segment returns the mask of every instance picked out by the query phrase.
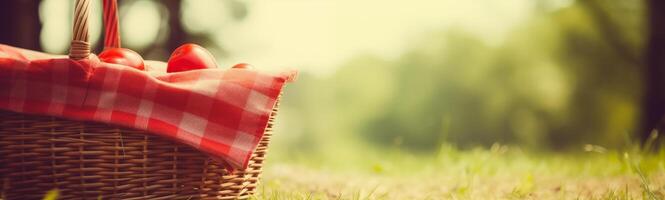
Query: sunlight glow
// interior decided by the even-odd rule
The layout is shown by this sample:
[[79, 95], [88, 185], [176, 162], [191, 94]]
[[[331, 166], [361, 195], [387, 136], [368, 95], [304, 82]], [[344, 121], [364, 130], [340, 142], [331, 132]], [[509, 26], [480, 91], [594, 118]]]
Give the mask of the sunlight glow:
[[159, 6], [155, 2], [147, 0], [140, 0], [142, 1], [137, 1], [130, 4], [121, 4], [121, 12], [126, 14], [122, 15], [121, 32], [123, 41], [123, 45], [126, 44], [130, 48], [139, 50], [147, 47], [155, 41], [159, 33], [160, 25], [162, 21], [162, 17], [159, 11]]
[[64, 53], [69, 47], [69, 41], [71, 41], [71, 28], [65, 28], [67, 27], [71, 27], [71, 20], [63, 16], [71, 16], [72, 9], [67, 0], [45, 0], [40, 4], [40, 8], [39, 12], [42, 23], [42, 28], [40, 36], [41, 44], [42, 47], [45, 52], [54, 53]]
[[498, 44], [512, 27], [529, 17], [533, 3], [527, 0], [508, 0], [504, 1], [482, 0], [461, 1], [447, 0], [418, 0], [407, 2], [393, 0], [387, 1], [379, 0], [357, 1], [352, 0], [320, 1], [298, 0], [272, 1], [253, 0], [248, 2], [249, 16], [244, 20], [220, 31], [216, 40], [231, 52], [230, 59], [222, 62], [251, 62], [262, 67], [279, 67], [290, 66], [318, 74], [329, 74], [337, 66], [355, 55], [366, 53], [374, 54], [387, 58], [399, 56], [406, 47], [424, 33], [449, 28], [461, 28], [479, 36], [489, 44]]
[[[39, 11], [40, 19], [42, 23], [42, 28], [40, 36], [41, 45], [44, 51], [49, 53], [66, 54], [68, 51], [70, 45], [72, 34], [73, 8], [73, 2], [66, 0], [45, 0], [41, 2]], [[89, 16], [89, 30], [90, 42], [94, 45], [101, 37], [102, 26], [101, 1], [93, 1], [91, 6], [91, 16]]]
[[181, 20], [185, 29], [191, 33], [205, 33], [212, 32], [231, 21], [230, 11], [228, 6], [225, 6], [224, 2], [219, 0], [184, 0], [182, 3], [182, 13]]

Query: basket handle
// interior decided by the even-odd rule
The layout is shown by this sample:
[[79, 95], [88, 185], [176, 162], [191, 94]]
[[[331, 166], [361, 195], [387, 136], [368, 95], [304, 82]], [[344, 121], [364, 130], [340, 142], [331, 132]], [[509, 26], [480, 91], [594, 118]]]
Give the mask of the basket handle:
[[[73, 28], [73, 36], [70, 48], [69, 56], [71, 59], [78, 60], [86, 58], [90, 55], [91, 47], [89, 40], [89, 23], [88, 16], [89, 18], [91, 0], [76, 0]], [[105, 35], [104, 44], [105, 48], [115, 48], [120, 47], [120, 40], [117, 10], [117, 0], [103, 0], [103, 12]]]
[[117, 0], [103, 0], [103, 17], [105, 32], [104, 48], [120, 48], [121, 46], [119, 30], [118, 7]]

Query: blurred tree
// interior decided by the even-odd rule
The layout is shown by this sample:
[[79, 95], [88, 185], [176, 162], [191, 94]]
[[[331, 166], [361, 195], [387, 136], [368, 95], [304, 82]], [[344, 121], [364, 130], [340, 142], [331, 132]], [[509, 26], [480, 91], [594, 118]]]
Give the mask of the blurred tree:
[[643, 30], [626, 30], [622, 28], [631, 28], [621, 26], [633, 26], [636, 22], [631, 23], [617, 18], [622, 17], [631, 18], [638, 17], [642, 17], [641, 15], [621, 16], [612, 15], [612, 11], [629, 11], [624, 7], [634, 6], [637, 2], [633, 1], [633, 4], [625, 5], [628, 3], [618, 3], [611, 6], [602, 3], [597, 0], [588, 0], [586, 1], [579, 1], [582, 6], [586, 9], [594, 21], [594, 25], [598, 28], [600, 35], [604, 41], [608, 43], [616, 53], [616, 55], [620, 56], [624, 59], [634, 64], [635, 70], [644, 64], [644, 60], [640, 54], [641, 48], [637, 47], [630, 39], [626, 37], [627, 32], [636, 31], [641, 34], [644, 34]]
[[[496, 116], [503, 108], [494, 109], [494, 105], [505, 106], [501, 99], [513, 93], [506, 86], [511, 79], [505, 75], [512, 73], [511, 69], [501, 67], [493, 68], [491, 64], [496, 52], [470, 33], [459, 30], [453, 30], [428, 35], [401, 57], [395, 68], [385, 67], [379, 70], [393, 70], [395, 87], [392, 87], [391, 97], [374, 118], [366, 121], [364, 132], [368, 140], [375, 143], [391, 145], [396, 141], [410, 149], [429, 151], [436, 148], [444, 142], [452, 142], [463, 145], [476, 144], [490, 144], [498, 141], [503, 142], [515, 141], [502, 117]], [[357, 82], [377, 79], [357, 79]], [[378, 72], [366, 72], [375, 76]], [[363, 97], [355, 94], [354, 98]], [[494, 96], [498, 101], [493, 100]]]
[[166, 46], [168, 50], [172, 51], [187, 41], [187, 34], [184, 29], [181, 22], [180, 18], [182, 14], [181, 15], [182, 0], [167, 0], [162, 2], [166, 6], [168, 10], [168, 19], [169, 27], [168, 38]]
[[625, 143], [625, 136], [629, 133], [637, 133], [636, 126], [639, 121], [639, 105], [642, 92], [643, 82], [641, 78], [644, 62], [642, 55], [644, 43], [643, 6], [641, 1], [624, 1], [611, 4], [604, 4], [596, 0], [579, 1], [569, 8], [562, 9], [555, 16], [561, 27], [561, 46], [558, 61], [574, 77], [571, 100], [566, 116], [567, 122], [562, 125], [557, 134], [550, 134], [550, 138], [559, 146], [564, 146], [574, 141], [580, 141], [605, 145], [616, 145]]
[[525, 23], [513, 31], [499, 47], [487, 46], [470, 33], [461, 31], [451, 31], [426, 37], [398, 61], [399, 65], [394, 73], [397, 84], [392, 99], [381, 115], [368, 121], [366, 129], [368, 140], [382, 144], [391, 144], [394, 138], [400, 138], [406, 147], [414, 149], [432, 149], [442, 142], [451, 142], [465, 146], [480, 144], [488, 145], [495, 142], [516, 143], [535, 148], [571, 148], [586, 143], [614, 146], [624, 143], [625, 133], [632, 132], [639, 116], [639, 104], [642, 82], [640, 77], [644, 61], [641, 55], [644, 35], [641, 2], [635, 1], [606, 5], [588, 1], [579, 1], [569, 6], [553, 11], [540, 11]]
[[41, 24], [39, 16], [39, 6], [40, 0], [14, 0], [12, 1], [3, 1], [0, 7], [0, 27], [2, 27], [2, 31], [0, 31], [0, 43], [35, 50], [41, 50], [40, 41]]
[[[603, 4], [597, 0], [579, 1], [585, 5], [593, 16], [604, 37], [618, 53], [617, 55], [622, 56], [626, 60], [633, 62], [633, 68], [642, 72], [643, 81], [642, 85], [643, 89], [641, 105], [641, 115], [638, 126], [634, 134], [643, 141], [647, 140], [652, 130], [657, 127], [665, 115], [665, 72], [665, 20], [665, 3], [657, 0], [640, 1], [648, 9], [645, 18], [645, 24], [646, 30], [638, 30], [645, 39], [645, 43], [644, 48], [638, 48], [631, 46], [628, 38], [624, 34], [628, 31], [636, 31], [630, 27], [621, 27], [621, 25], [632, 24], [636, 23], [626, 23], [618, 18], [625, 18], [624, 12], [614, 12], [616, 9], [609, 8], [608, 4]], [[615, 8], [622, 5], [626, 6], [626, 2], [613, 4]], [[620, 16], [612, 16], [612, 13], [621, 13]]]
[[[213, 39], [224, 32], [225, 28], [221, 25], [223, 20], [234, 21], [241, 21], [248, 15], [248, 10], [245, 2], [236, 0], [229, 0], [219, 1], [212, 5], [205, 5], [205, 11], [195, 10], [190, 9], [186, 10], [184, 5], [189, 4], [202, 4], [207, 2], [201, 1], [167, 0], [159, 1], [166, 9], [168, 17], [167, 23], [168, 27], [166, 34], [167, 38], [163, 44], [157, 45], [167, 52], [171, 52], [184, 43], [195, 43], [203, 46], [217, 56], [222, 58], [227, 53], [221, 44]], [[208, 24], [198, 22], [187, 21], [189, 20], [198, 20], [184, 17], [187, 14], [193, 14], [188, 12], [211, 12], [211, 11], [223, 13], [220, 15], [213, 15], [213, 12], [203, 16], [212, 17], [213, 21], [218, 23]], [[211, 31], [203, 31], [203, 32], [192, 30], [190, 26], [211, 26], [209, 27], [195, 27], [198, 29], [215, 29]], [[168, 58], [169, 55], [164, 55], [163, 58]], [[223, 12], [220, 10], [227, 10], [230, 12]], [[184, 25], [189, 25], [189, 29]]]
[[642, 110], [643, 114], [641, 127], [639, 133], [644, 142], [649, 136], [650, 132], [662, 119], [665, 113], [665, 1], [659, 0], [650, 0], [647, 2], [649, 11], [648, 14], [648, 24], [649, 28], [646, 61], [646, 69], [644, 73], [645, 85], [645, 90]]

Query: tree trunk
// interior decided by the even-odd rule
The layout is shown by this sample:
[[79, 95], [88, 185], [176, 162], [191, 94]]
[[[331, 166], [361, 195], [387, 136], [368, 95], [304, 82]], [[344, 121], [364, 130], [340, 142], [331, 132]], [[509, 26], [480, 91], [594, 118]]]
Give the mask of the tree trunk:
[[169, 39], [166, 46], [168, 52], [171, 52], [184, 43], [185, 43], [187, 36], [183, 27], [180, 21], [181, 11], [181, 0], [167, 0], [163, 2], [167, 8], [169, 12], [169, 16], [168, 23], [170, 28], [169, 31]]
[[0, 33], [0, 43], [33, 50], [41, 50], [40, 40], [41, 24], [39, 17], [39, 6], [40, 0], [13, 0], [11, 1], [3, 1], [0, 5], [0, 26], [2, 30]]
[[646, 141], [649, 137], [651, 130], [662, 125], [661, 120], [665, 113], [665, 19], [665, 1], [659, 0], [649, 0], [647, 7], [649, 9], [648, 20], [649, 33], [647, 43], [646, 67], [644, 76], [645, 82], [645, 89], [642, 112], [642, 122], [639, 134], [642, 140]]

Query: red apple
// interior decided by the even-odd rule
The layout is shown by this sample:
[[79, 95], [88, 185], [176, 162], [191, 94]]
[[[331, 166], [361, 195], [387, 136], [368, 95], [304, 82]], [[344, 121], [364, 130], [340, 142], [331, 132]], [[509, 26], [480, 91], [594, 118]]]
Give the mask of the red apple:
[[144, 61], [142, 57], [137, 53], [129, 49], [123, 48], [108, 48], [103, 51], [98, 57], [103, 62], [110, 63], [119, 64], [135, 68], [140, 70], [144, 70]]
[[240, 63], [235, 65], [231, 68], [242, 69], [251, 69], [255, 68], [251, 65], [246, 63]]
[[204, 48], [198, 45], [189, 43], [182, 45], [175, 50], [170, 57], [168, 61], [167, 68], [167, 72], [177, 72], [199, 69], [214, 68], [218, 68], [215, 60], [211, 53]]

